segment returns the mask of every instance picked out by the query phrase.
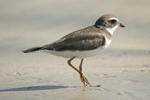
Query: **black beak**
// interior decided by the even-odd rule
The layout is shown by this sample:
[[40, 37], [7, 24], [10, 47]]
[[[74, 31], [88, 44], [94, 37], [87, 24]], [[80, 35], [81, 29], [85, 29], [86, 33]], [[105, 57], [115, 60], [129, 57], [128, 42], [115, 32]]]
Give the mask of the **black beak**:
[[122, 27], [126, 27], [124, 25], [120, 23], [118, 26], [124, 28]]

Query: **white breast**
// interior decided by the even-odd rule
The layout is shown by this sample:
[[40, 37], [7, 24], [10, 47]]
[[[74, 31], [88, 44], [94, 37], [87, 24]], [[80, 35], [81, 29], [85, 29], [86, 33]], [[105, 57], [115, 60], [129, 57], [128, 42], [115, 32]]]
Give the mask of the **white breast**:
[[110, 45], [111, 41], [111, 38], [110, 40], [105, 37], [105, 45], [101, 47], [105, 49]]

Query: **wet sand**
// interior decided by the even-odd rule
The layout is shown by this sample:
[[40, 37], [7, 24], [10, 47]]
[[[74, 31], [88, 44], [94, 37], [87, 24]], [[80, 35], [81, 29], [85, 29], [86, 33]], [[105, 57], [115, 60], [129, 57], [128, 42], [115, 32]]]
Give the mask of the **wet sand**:
[[[72, 1], [67, 0], [63, 1], [54, 0], [48, 1], [49, 0], [38, 1], [34, 0], [30, 1], [23, 1], [15, 0], [9, 1], [1, 0], [0, 3], [1, 7], [0, 12], [0, 61], [0, 100], [71, 100], [149, 100], [150, 88], [150, 45], [149, 47], [150, 39], [150, 16], [149, 7], [150, 2], [149, 0], [139, 1], [132, 1], [128, 0], [118, 1], [120, 0], [102, 1], [94, 0], [81, 2], [80, 0]], [[126, 27], [117, 29], [114, 34], [112, 43], [110, 45], [104, 52], [94, 57], [84, 59], [83, 66], [83, 72], [86, 76], [92, 85], [101, 85], [101, 87], [84, 87], [79, 77], [78, 73], [67, 65], [67, 59], [44, 53], [35, 53], [25, 54], [20, 51], [31, 47], [44, 45], [52, 42], [71, 32], [94, 24], [97, 19], [102, 15], [108, 13], [115, 14]], [[72, 62], [75, 66], [79, 66], [80, 59], [76, 59]]]

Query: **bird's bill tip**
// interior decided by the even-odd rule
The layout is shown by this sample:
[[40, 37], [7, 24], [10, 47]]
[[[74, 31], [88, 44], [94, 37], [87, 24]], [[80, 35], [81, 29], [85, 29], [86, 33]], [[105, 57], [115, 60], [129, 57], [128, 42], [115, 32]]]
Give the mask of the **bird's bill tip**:
[[124, 25], [120, 23], [118, 26], [124, 28], [122, 27], [126, 27]]

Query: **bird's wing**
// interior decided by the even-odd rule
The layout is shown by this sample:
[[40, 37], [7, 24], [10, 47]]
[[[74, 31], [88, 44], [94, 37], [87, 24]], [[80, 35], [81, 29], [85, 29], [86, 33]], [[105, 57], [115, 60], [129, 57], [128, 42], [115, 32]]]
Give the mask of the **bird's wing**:
[[100, 31], [97, 31], [93, 30], [93, 27], [95, 26], [90, 26], [92, 27], [89, 27], [73, 32], [65, 36], [60, 39], [59, 40], [47, 45], [42, 46], [40, 50], [51, 50], [60, 51], [69, 50], [73, 51], [80, 50], [78, 51], [87, 50], [92, 50], [104, 45], [105, 43], [105, 38], [101, 33], [100, 35]]

